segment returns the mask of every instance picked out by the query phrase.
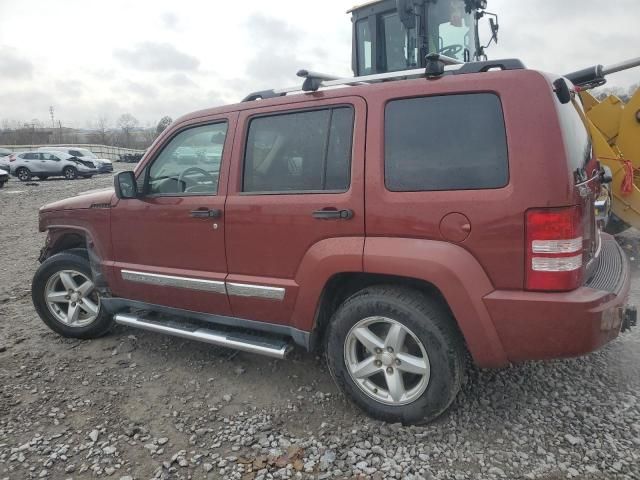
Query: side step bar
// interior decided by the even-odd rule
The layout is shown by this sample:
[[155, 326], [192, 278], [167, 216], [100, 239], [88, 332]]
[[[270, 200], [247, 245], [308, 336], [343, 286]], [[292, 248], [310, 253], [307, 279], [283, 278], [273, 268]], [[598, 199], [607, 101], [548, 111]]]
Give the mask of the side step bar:
[[284, 359], [292, 347], [286, 340], [282, 339], [242, 333], [230, 332], [177, 323], [159, 322], [141, 318], [128, 314], [116, 314], [113, 319], [119, 324], [150, 331], [202, 342], [210, 344], [268, 356], [273, 358]]

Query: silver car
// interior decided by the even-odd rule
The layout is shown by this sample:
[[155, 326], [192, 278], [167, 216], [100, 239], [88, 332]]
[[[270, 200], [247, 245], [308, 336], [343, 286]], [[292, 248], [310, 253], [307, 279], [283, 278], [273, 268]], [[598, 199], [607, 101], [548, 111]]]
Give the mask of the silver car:
[[63, 176], [67, 179], [71, 180], [80, 177], [89, 178], [98, 173], [96, 166], [92, 161], [84, 160], [75, 157], [62, 152], [53, 151], [53, 152], [32, 151], [9, 155], [9, 163], [11, 174], [24, 182], [28, 181], [35, 177], [42, 179], [57, 176]]
[[86, 148], [57, 146], [52, 146], [48, 147], [41, 147], [37, 150], [40, 152], [46, 151], [47, 152], [63, 152], [65, 153], [83, 160], [87, 160], [93, 162], [98, 170], [98, 173], [108, 173], [113, 172], [113, 165], [111, 161], [103, 158], [99, 158], [92, 152]]

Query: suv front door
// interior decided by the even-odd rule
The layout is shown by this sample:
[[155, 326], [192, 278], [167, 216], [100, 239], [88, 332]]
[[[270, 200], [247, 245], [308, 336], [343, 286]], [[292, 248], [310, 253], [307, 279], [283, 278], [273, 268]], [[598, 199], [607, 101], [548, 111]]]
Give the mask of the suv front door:
[[[137, 169], [137, 179], [140, 191], [140, 198], [120, 201], [113, 210], [111, 227], [115, 264], [113, 294], [126, 299], [198, 312], [229, 316], [230, 310], [224, 283], [227, 272], [225, 252], [225, 221], [224, 214], [228, 166], [230, 161], [235, 118], [234, 114], [209, 119], [204, 123], [176, 126], [166, 141], [156, 148], [147, 161]], [[186, 150], [192, 153], [187, 159], [182, 153]]]
[[[314, 263], [330, 252], [340, 255], [344, 265], [352, 271], [361, 271], [361, 254], [364, 242], [364, 146], [366, 103], [360, 97], [344, 97], [330, 100], [314, 101], [246, 111], [240, 114], [234, 150], [238, 152], [237, 161], [233, 164], [226, 207], [226, 247], [229, 270], [227, 289], [234, 316], [272, 323], [299, 326], [292, 315], [298, 295], [301, 265], [308, 258]], [[351, 239], [357, 254], [352, 257], [333, 241]]]
[[48, 153], [39, 153], [40, 161], [40, 167], [39, 171], [45, 174], [50, 175], [58, 175], [62, 172], [60, 159], [56, 155]]

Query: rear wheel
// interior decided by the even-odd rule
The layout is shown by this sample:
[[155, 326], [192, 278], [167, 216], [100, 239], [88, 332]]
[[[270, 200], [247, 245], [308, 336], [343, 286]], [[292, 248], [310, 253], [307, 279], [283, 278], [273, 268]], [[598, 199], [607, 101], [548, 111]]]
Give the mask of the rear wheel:
[[99, 296], [92, 279], [92, 274], [88, 258], [76, 252], [62, 252], [51, 257], [41, 264], [34, 277], [32, 284], [32, 300], [37, 312], [43, 321], [54, 331], [65, 337], [88, 339], [98, 337], [106, 333], [114, 323], [111, 318], [102, 308]]
[[0, 181], [0, 188], [3, 188], [6, 182], [7, 181]]
[[417, 291], [394, 287], [369, 287], [349, 298], [334, 315], [327, 333], [327, 361], [331, 372], [340, 388], [361, 408], [371, 416], [384, 421], [408, 424], [425, 423], [434, 420], [450, 406], [460, 389], [464, 371], [464, 346], [451, 315], [444, 306]]
[[77, 178], [78, 176], [78, 172], [76, 168], [71, 166], [69, 166], [64, 168], [63, 173], [64, 177], [68, 180], [72, 180]]
[[32, 177], [32, 175], [30, 171], [25, 167], [21, 167], [16, 170], [16, 175], [20, 181], [25, 182], [30, 181]]

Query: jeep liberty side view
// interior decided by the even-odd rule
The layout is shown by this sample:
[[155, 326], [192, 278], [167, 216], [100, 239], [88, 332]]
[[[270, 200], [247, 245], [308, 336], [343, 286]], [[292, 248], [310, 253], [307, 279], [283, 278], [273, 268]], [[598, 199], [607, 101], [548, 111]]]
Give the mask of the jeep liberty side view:
[[44, 323], [63, 336], [86, 339], [102, 336], [116, 323], [284, 359], [292, 344], [325, 352], [329, 368], [339, 387], [371, 416], [391, 422], [416, 423], [434, 420], [451, 405], [460, 388], [468, 355], [478, 367], [494, 368], [528, 360], [576, 356], [597, 350], [635, 322], [634, 310], [626, 305], [630, 282], [627, 259], [613, 238], [599, 231], [595, 209], [606, 176], [594, 156], [580, 101], [565, 78], [525, 69], [518, 60], [449, 65], [438, 74], [415, 70], [331, 82], [307, 72], [303, 91], [260, 91], [239, 104], [199, 111], [178, 119], [157, 139], [134, 171], [117, 174], [114, 189], [94, 192], [47, 205], [40, 210], [39, 227], [48, 236], [33, 283], [33, 302]]

